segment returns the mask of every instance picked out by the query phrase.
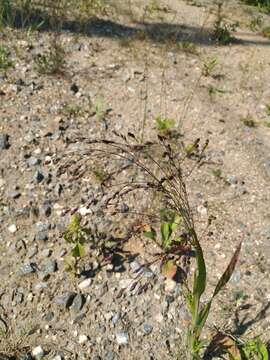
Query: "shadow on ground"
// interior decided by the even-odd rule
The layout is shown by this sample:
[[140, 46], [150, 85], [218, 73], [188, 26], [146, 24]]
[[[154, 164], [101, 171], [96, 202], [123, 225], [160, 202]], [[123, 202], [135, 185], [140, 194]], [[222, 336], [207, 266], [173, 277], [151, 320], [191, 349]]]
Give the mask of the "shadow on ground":
[[[66, 31], [91, 37], [96, 37], [109, 38], [117, 40], [146, 40], [159, 44], [168, 42], [173, 43], [181, 43], [185, 40], [195, 44], [209, 46], [216, 46], [217, 44], [212, 35], [214, 29], [202, 27], [197, 27], [185, 24], [161, 22], [137, 22], [132, 25], [122, 24], [112, 20], [103, 18], [93, 18], [85, 21], [73, 20], [65, 20], [52, 15], [45, 11], [37, 10], [33, 10], [24, 14], [19, 8], [14, 8], [10, 10], [7, 23], [14, 28], [20, 29], [32, 27], [37, 28], [41, 31]], [[250, 39], [237, 39], [237, 37], [232, 40], [231, 44], [244, 45], [255, 45], [270, 46], [270, 40]]]

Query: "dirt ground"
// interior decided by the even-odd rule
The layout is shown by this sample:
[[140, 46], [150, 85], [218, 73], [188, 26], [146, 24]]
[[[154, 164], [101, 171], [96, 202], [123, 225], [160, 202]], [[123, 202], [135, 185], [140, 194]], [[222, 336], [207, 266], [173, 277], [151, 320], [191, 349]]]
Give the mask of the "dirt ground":
[[[94, 252], [88, 252], [84, 264], [84, 274], [76, 278], [64, 270], [65, 255], [71, 249], [62, 236], [72, 213], [79, 208], [86, 226], [94, 226], [108, 237], [124, 238], [132, 225], [146, 221], [146, 217], [135, 212], [139, 209], [154, 211], [155, 202], [145, 194], [123, 199], [122, 205], [127, 209], [114, 217], [100, 210], [99, 203], [113, 190], [102, 185], [101, 178], [116, 165], [108, 155], [107, 162], [100, 163], [89, 146], [75, 140], [80, 137], [112, 139], [114, 132], [126, 134], [130, 131], [143, 141], [153, 141], [157, 133], [155, 120], [158, 116], [175, 120], [174, 129], [186, 145], [198, 138], [209, 141], [204, 162], [187, 181], [189, 197], [207, 263], [209, 283], [206, 300], [217, 282], [239, 242], [244, 241], [239, 262], [230, 282], [215, 301], [205, 332], [207, 336], [216, 327], [247, 339], [260, 335], [265, 342], [269, 341], [270, 202], [270, 40], [262, 36], [262, 28], [270, 25], [270, 17], [234, 0], [226, 2], [222, 9], [222, 21], [231, 29], [232, 41], [228, 44], [219, 44], [213, 37], [213, 28], [217, 18], [217, 6], [211, 1], [165, 1], [158, 8], [155, 2], [137, 0], [129, 6], [124, 0], [108, 14], [82, 28], [71, 22], [56, 37], [65, 50], [65, 66], [62, 74], [40, 74], [35, 58], [50, 49], [55, 33], [48, 31], [27, 32], [23, 29], [5, 28], [0, 34], [1, 41], [9, 50], [13, 65], [6, 70], [0, 69], [0, 135], [8, 134], [8, 141], [0, 140], [0, 312], [1, 348], [12, 353], [14, 348], [25, 354], [40, 346], [45, 353], [35, 358], [60, 359], [133, 359], [185, 359], [183, 352], [186, 326], [188, 318], [184, 305], [181, 286], [164, 279], [157, 265], [145, 266], [140, 285], [150, 284], [148, 290], [139, 294], [134, 267], [145, 264], [155, 249], [141, 236], [131, 236], [125, 249], [131, 251], [128, 256], [100, 269]], [[129, 175], [128, 170], [113, 177], [117, 181]], [[207, 229], [208, 217], [215, 217], [211, 227]]]

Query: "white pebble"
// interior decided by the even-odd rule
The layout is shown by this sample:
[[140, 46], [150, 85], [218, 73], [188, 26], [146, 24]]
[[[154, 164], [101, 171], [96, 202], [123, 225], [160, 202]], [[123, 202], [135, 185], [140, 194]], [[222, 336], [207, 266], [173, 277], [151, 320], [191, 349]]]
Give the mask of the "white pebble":
[[44, 357], [45, 353], [41, 346], [39, 346], [35, 347], [32, 351], [32, 355], [37, 359], [42, 359], [40, 358]]
[[88, 278], [90, 279], [86, 279], [81, 282], [78, 286], [81, 290], [88, 288], [91, 284], [92, 283], [92, 279]]
[[78, 342], [80, 343], [78, 344], [83, 344], [87, 342], [88, 341], [88, 337], [85, 335], [80, 335], [79, 338]]
[[8, 227], [9, 232], [14, 233], [17, 231], [17, 228], [15, 224], [13, 224]]

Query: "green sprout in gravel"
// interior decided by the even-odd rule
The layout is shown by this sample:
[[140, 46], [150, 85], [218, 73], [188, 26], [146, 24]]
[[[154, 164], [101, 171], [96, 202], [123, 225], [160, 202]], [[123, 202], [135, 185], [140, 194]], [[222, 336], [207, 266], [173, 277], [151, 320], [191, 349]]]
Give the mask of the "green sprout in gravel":
[[0, 70], [6, 70], [10, 67], [13, 66], [13, 62], [9, 57], [9, 52], [6, 46], [2, 45], [0, 45]]
[[72, 249], [69, 256], [66, 260], [66, 271], [72, 271], [76, 273], [78, 272], [79, 268], [78, 269], [79, 262], [85, 255], [85, 247], [84, 245], [87, 239], [89, 234], [89, 230], [81, 226], [81, 216], [78, 212], [72, 216], [71, 221], [69, 225], [64, 233], [64, 238], [66, 242], [72, 245]]

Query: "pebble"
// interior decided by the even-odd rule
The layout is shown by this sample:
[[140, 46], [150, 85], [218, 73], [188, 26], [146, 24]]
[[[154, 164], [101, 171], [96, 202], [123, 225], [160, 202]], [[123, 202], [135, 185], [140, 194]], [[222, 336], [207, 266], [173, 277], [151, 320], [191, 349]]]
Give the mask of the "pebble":
[[92, 283], [92, 279], [89, 278], [84, 280], [80, 283], [79, 282], [79, 286], [78, 284], [79, 289], [83, 290], [89, 287], [90, 287], [91, 283]]
[[176, 286], [176, 282], [174, 280], [167, 278], [164, 283], [165, 283], [165, 291], [168, 292], [173, 292], [175, 290]]
[[88, 337], [85, 335], [80, 335], [78, 341], [78, 343], [82, 345], [83, 344], [84, 344], [88, 341]]
[[41, 160], [35, 157], [32, 157], [31, 155], [31, 157], [27, 159], [27, 165], [30, 166], [30, 167], [39, 165], [41, 162]]
[[31, 273], [34, 273], [36, 271], [35, 268], [32, 263], [27, 263], [21, 267], [20, 270], [21, 275], [27, 275]]
[[149, 324], [144, 324], [143, 326], [143, 330], [146, 335], [149, 335], [153, 330], [153, 326]]
[[9, 137], [7, 134], [0, 134], [0, 150], [5, 150], [9, 148], [9, 146], [10, 146], [8, 141]]
[[36, 183], [41, 183], [44, 179], [45, 177], [41, 171], [39, 170], [37, 170], [34, 175], [34, 181], [38, 182]]
[[42, 347], [40, 346], [35, 347], [32, 351], [32, 355], [37, 359], [40, 359], [44, 357], [45, 355], [45, 353]]
[[43, 258], [44, 257], [50, 257], [51, 253], [52, 255], [52, 250], [50, 249], [44, 249], [41, 254]]
[[28, 254], [28, 258], [31, 258], [35, 256], [38, 252], [38, 250], [37, 246], [33, 246], [29, 248], [28, 251], [27, 256]]
[[70, 307], [72, 304], [74, 297], [75, 299], [76, 294], [73, 292], [67, 292], [63, 294], [55, 297], [54, 300], [54, 302], [55, 304], [64, 306], [66, 308]]
[[51, 227], [49, 223], [37, 222], [35, 225], [36, 229], [41, 232], [42, 231], [48, 231], [50, 228]]
[[236, 185], [238, 181], [236, 176], [234, 175], [229, 175], [226, 180], [227, 180], [227, 182], [231, 185]]
[[14, 233], [17, 231], [17, 227], [16, 224], [11, 224], [8, 228], [9, 232]]
[[77, 294], [74, 298], [72, 303], [71, 308], [74, 312], [79, 312], [82, 308], [85, 302], [85, 297], [81, 294]]
[[58, 267], [57, 268], [57, 264], [56, 260], [50, 260], [45, 264], [44, 268], [44, 272], [47, 274], [50, 274], [56, 272]]
[[42, 232], [38, 232], [35, 237], [36, 240], [39, 241], [47, 241], [48, 239], [48, 233], [44, 231], [40, 231]]
[[129, 336], [127, 332], [120, 332], [116, 333], [116, 340], [119, 346], [120, 345], [124, 345], [128, 344], [129, 340]]

